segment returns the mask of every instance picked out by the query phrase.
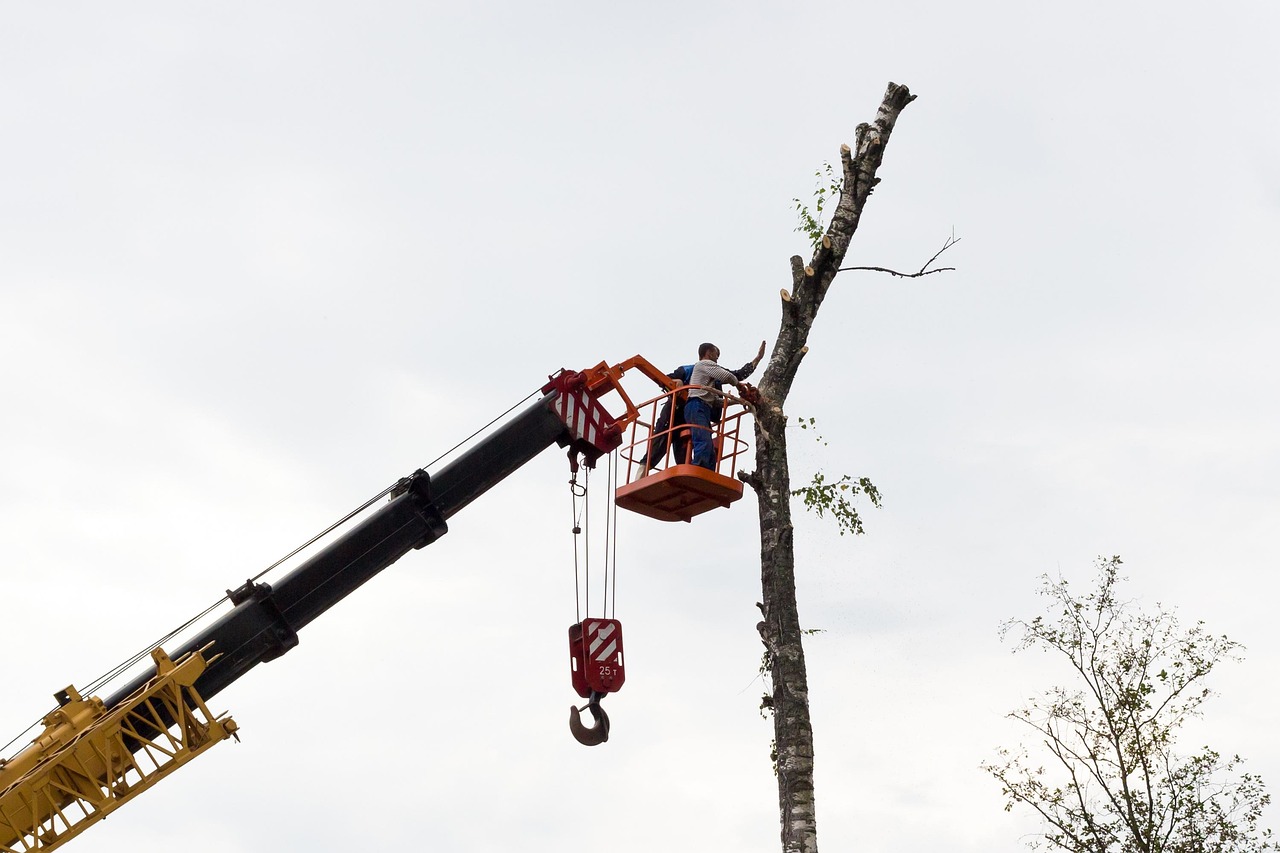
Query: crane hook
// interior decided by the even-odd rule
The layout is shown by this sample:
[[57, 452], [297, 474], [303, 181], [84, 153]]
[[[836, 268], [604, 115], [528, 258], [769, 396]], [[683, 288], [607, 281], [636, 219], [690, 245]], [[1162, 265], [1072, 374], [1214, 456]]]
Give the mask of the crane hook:
[[[586, 746], [592, 746], [600, 744], [608, 740], [610, 725], [609, 717], [600, 706], [600, 700], [604, 695], [593, 691], [589, 701], [582, 709], [571, 705], [570, 714], [570, 730], [577, 741]], [[581, 710], [589, 710], [594, 718], [594, 725], [590, 727], [583, 725], [581, 718]]]

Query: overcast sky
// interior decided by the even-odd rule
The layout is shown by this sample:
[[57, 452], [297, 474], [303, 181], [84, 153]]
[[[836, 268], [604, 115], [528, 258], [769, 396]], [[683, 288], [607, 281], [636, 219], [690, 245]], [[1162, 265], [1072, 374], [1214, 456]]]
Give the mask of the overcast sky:
[[[1280, 746], [1274, 722], [1280, 454], [1275, 240], [1280, 226], [1277, 5], [964, 3], [337, 4], [312, 3], [7, 3], [0, 35], [0, 599], [9, 636], [0, 653], [0, 742], [39, 717], [66, 683], [83, 685], [536, 389], [550, 372], [643, 354], [666, 369], [692, 360], [698, 341], [714, 340], [734, 367], [775, 336], [789, 255], [805, 252], [792, 207], [895, 80], [919, 95], [901, 116], [849, 261], [911, 270], [956, 233], [952, 273], [905, 281], [863, 272], [840, 277], [822, 311], [788, 409], [816, 421], [827, 444], [794, 435], [793, 473], [871, 476], [885, 497], [856, 540], [813, 518], [797, 518], [799, 602], [807, 640], [822, 848], [902, 853], [1019, 850], [1035, 823], [1003, 811], [999, 789], [978, 766], [1021, 735], [1003, 714], [1066, 676], [1042, 656], [1013, 656], [997, 635], [1001, 620], [1038, 613], [1037, 576], [1060, 573], [1083, 586], [1097, 554], [1124, 556], [1133, 598], [1167, 604], [1248, 646], [1185, 745], [1211, 744], [1280, 786]], [[570, 512], [563, 455], [549, 451], [453, 520], [448, 537], [399, 563], [304, 631], [300, 647], [215, 698], [242, 725], [243, 743], [221, 745], [91, 831], [73, 850], [247, 853], [284, 850], [777, 850], [770, 724], [759, 717], [758, 546], [753, 498], [684, 526], [627, 516], [620, 525], [618, 614], [626, 627], [628, 683], [606, 702], [614, 725], [609, 744], [586, 750], [569, 737], [565, 630], [574, 618]]]

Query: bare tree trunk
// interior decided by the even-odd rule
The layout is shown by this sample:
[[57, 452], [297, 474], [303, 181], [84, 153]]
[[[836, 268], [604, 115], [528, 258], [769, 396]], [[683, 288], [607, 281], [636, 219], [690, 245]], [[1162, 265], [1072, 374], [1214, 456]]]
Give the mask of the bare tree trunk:
[[795, 589], [795, 571], [790, 479], [786, 442], [784, 405], [807, 347], [806, 341], [822, 302], [841, 265], [872, 189], [880, 180], [875, 176], [899, 113], [914, 98], [906, 87], [890, 83], [874, 122], [858, 126], [854, 151], [842, 145], [843, 188], [826, 237], [807, 266], [799, 256], [792, 257], [792, 292], [782, 291], [782, 322], [769, 362], [758, 387], [762, 399], [756, 413], [756, 470], [742, 477], [757, 493], [761, 536], [762, 620], [758, 626], [771, 671], [774, 728], [783, 853], [817, 853], [813, 774], [814, 760], [813, 734], [809, 714], [807, 677]]

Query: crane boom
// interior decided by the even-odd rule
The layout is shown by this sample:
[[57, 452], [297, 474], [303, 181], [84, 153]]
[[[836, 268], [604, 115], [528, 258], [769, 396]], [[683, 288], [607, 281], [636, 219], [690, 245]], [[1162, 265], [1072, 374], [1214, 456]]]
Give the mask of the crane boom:
[[[154, 649], [155, 668], [117, 690], [105, 700], [83, 697], [71, 686], [55, 694], [60, 706], [44, 717], [44, 731], [12, 759], [0, 759], [0, 853], [56, 848], [218, 741], [234, 736], [238, 727], [230, 717], [209, 715], [205, 701], [263, 662], [277, 658], [298, 644], [298, 631], [410, 551], [430, 544], [448, 531], [447, 520], [554, 443], [568, 448], [572, 467], [581, 458], [588, 466], [621, 444], [623, 429], [637, 418], [636, 408], [618, 383], [624, 369], [637, 366], [650, 379], [662, 374], [638, 355], [613, 368], [602, 363], [583, 372], [559, 371], [542, 387], [543, 397], [433, 475], [421, 469], [398, 481], [387, 504], [273, 584], [250, 580], [228, 594], [234, 608], [169, 654]], [[615, 389], [625, 405], [626, 412], [614, 418], [599, 399]]]
[[[229, 593], [235, 608], [173, 652], [174, 660], [211, 644], [217, 655], [194, 685], [206, 701], [258, 664], [279, 657], [298, 643], [297, 632], [367, 581], [411, 551], [425, 547], [447, 533], [447, 519], [567, 434], [568, 427], [553, 411], [554, 394], [546, 396], [434, 476], [420, 469], [399, 482], [395, 496], [381, 509], [273, 584], [248, 582]], [[122, 687], [104, 702], [110, 709], [142, 687], [149, 674]]]

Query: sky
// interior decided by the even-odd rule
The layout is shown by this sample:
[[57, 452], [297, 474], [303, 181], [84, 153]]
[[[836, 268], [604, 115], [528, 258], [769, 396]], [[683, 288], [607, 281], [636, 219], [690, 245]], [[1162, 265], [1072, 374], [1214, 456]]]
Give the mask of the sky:
[[[870, 476], [885, 497], [859, 538], [797, 513], [798, 597], [807, 643], [822, 848], [896, 853], [1022, 850], [1037, 824], [1004, 806], [980, 764], [1023, 736], [1005, 714], [1068, 676], [1043, 655], [1012, 655], [999, 624], [1039, 613], [1038, 578], [1059, 573], [1084, 589], [1098, 555], [1122, 555], [1135, 601], [1164, 604], [1246, 645], [1246, 659], [1215, 674], [1216, 697], [1185, 737], [1188, 751], [1206, 742], [1280, 785], [1280, 745], [1273, 725], [1280, 462], [1274, 242], [1280, 226], [1280, 80], [1272, 45], [1280, 14], [1275, 4], [1024, 4], [653, 3], [640, 8], [581, 3], [123, 3], [10, 4], [0, 39], [0, 596], [10, 641], [0, 651], [0, 741], [19, 734], [67, 683], [84, 685], [536, 390], [550, 373], [641, 354], [670, 370], [710, 339], [735, 367], [775, 336], [791, 255], [806, 253], [793, 208], [896, 81], [919, 96], [902, 114], [848, 261], [914, 271], [954, 233], [948, 273], [913, 279], [846, 272], [825, 302], [787, 409], [818, 427], [791, 437], [793, 475]], [[611, 741], [587, 750], [569, 736], [565, 630], [576, 617], [566, 461], [550, 450], [450, 521], [450, 534], [392, 567], [303, 631], [300, 646], [215, 697], [241, 724], [243, 743], [221, 745], [115, 814], [69, 849], [241, 853], [285, 849], [557, 850], [592, 844], [614, 849], [777, 850], [776, 790], [768, 759], [771, 724], [759, 717], [758, 532], [753, 498], [685, 524], [619, 519], [617, 612], [626, 632], [627, 685], [608, 700]]]

